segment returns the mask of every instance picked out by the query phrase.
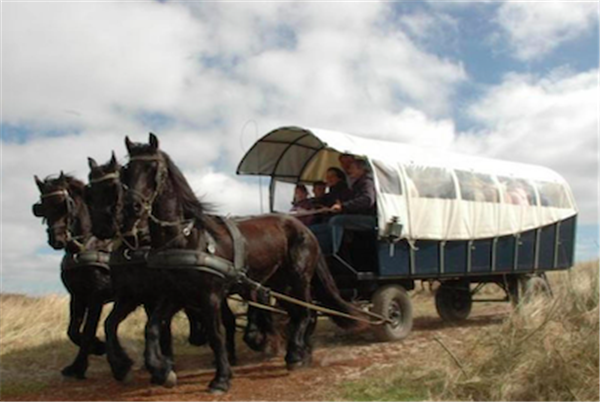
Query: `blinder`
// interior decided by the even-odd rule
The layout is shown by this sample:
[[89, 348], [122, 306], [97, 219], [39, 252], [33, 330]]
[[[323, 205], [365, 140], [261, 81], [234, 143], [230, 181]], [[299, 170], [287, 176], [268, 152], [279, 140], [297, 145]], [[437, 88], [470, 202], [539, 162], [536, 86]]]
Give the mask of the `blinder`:
[[37, 203], [33, 204], [32, 209], [33, 215], [37, 217], [41, 217], [41, 218], [45, 217], [45, 210], [42, 204], [43, 203]]

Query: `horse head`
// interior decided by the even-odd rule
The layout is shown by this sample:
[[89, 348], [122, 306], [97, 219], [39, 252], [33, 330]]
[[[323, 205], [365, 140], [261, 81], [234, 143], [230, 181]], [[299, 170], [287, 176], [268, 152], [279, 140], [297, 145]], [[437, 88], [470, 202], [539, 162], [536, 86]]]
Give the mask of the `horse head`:
[[83, 201], [84, 184], [70, 176], [66, 175], [61, 171], [59, 178], [47, 178], [42, 181], [36, 175], [34, 178], [40, 192], [40, 201], [33, 205], [33, 214], [44, 219], [47, 224], [48, 242], [51, 247], [58, 250], [66, 248], [71, 245], [77, 247], [79, 243], [77, 239], [87, 234], [83, 232], [89, 231], [89, 217]]
[[197, 198], [183, 174], [166, 153], [159, 149], [159, 143], [157, 137], [150, 132], [148, 143], [132, 143], [127, 136], [125, 141], [130, 158], [129, 163], [123, 176], [123, 182], [126, 188], [124, 207], [124, 226], [134, 233], [138, 233], [138, 226], [144, 222], [148, 222], [150, 229], [150, 236], [154, 246], [159, 247], [167, 243], [176, 248], [175, 237], [187, 237], [194, 227], [210, 225], [210, 221], [205, 214], [212, 209], [210, 205], [201, 201]]
[[124, 198], [123, 213], [123, 225], [124, 233], [136, 237], [141, 226], [151, 218], [156, 219], [153, 213], [154, 204], [167, 183], [168, 179], [168, 163], [166, 155], [159, 150], [158, 138], [150, 132], [149, 143], [134, 143], [126, 136], [125, 141], [129, 157], [129, 162], [123, 171], [123, 184], [126, 190]]
[[112, 239], [118, 235], [122, 218], [123, 196], [124, 191], [121, 182], [121, 167], [117, 161], [113, 151], [110, 161], [100, 166], [93, 158], [88, 158], [88, 163], [90, 170], [88, 177], [89, 183], [86, 187], [85, 196], [85, 200], [90, 212], [92, 223], [92, 231], [95, 236], [100, 239]]

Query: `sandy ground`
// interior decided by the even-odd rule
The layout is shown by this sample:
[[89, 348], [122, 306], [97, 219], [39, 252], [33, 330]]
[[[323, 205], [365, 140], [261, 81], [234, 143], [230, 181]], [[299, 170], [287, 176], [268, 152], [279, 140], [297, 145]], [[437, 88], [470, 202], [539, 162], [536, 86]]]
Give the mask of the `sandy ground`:
[[[471, 318], [458, 326], [444, 323], [436, 316], [431, 298], [412, 301], [416, 307], [413, 331], [405, 340], [393, 343], [376, 343], [371, 334], [345, 334], [326, 319], [320, 320], [315, 336], [315, 349], [312, 367], [292, 372], [286, 370], [282, 355], [268, 357], [252, 352], [239, 341], [238, 345], [239, 365], [233, 368], [234, 376], [230, 393], [218, 396], [207, 393], [207, 386], [213, 375], [212, 358], [209, 348], [204, 347], [181, 354], [176, 354], [177, 387], [169, 389], [149, 384], [149, 375], [141, 366], [141, 361], [136, 362], [133, 381], [126, 385], [118, 383], [111, 378], [107, 368], [100, 373], [91, 371], [88, 379], [83, 381], [61, 379], [59, 373], [43, 391], [34, 393], [25, 393], [10, 400], [215, 400], [232, 401], [267, 400], [271, 401], [290, 400], [322, 400], [334, 397], [341, 383], [376, 375], [377, 371], [395, 367], [401, 361], [403, 366], [422, 367], [425, 358], [450, 359], [435, 338], [441, 341], [451, 350], [463, 350], [485, 331], [501, 324], [511, 308], [508, 303], [474, 305]], [[96, 366], [106, 365], [104, 357], [92, 357], [90, 364]]]

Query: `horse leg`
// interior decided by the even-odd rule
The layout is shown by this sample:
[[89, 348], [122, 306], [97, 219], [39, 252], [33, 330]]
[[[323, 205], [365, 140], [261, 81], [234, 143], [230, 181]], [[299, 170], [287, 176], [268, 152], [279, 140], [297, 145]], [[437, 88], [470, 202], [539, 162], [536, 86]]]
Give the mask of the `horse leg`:
[[225, 327], [226, 337], [226, 343], [227, 353], [230, 365], [235, 366], [237, 362], [235, 346], [236, 324], [236, 319], [234, 314], [231, 310], [228, 304], [226, 299], [223, 299], [221, 309], [222, 307], [222, 319]]
[[[253, 350], [259, 352], [264, 351], [267, 345], [268, 335], [274, 333], [272, 318], [271, 314], [257, 308], [248, 305], [247, 320], [248, 322], [245, 329], [243, 338], [245, 343]], [[259, 293], [257, 299], [259, 303], [268, 304], [269, 300], [263, 293]]]
[[130, 313], [134, 311], [138, 304], [128, 299], [119, 298], [115, 302], [112, 310], [105, 321], [105, 328], [107, 352], [107, 358], [114, 378], [119, 381], [127, 381], [127, 378], [133, 364], [133, 360], [129, 357], [120, 344], [118, 337], [118, 328], [120, 324]]
[[176, 385], [176, 376], [168, 359], [163, 356], [160, 343], [162, 324], [170, 309], [170, 303], [165, 300], [161, 300], [151, 314], [145, 327], [145, 349], [144, 353], [145, 361], [145, 365], [151, 376], [151, 381], [153, 384], [164, 385], [167, 387], [172, 387]]
[[62, 374], [67, 377], [72, 377], [80, 379], [85, 379], [85, 373], [88, 367], [88, 357], [94, 346], [94, 343], [96, 339], [96, 333], [103, 305], [102, 301], [94, 301], [88, 308], [87, 315], [80, 346], [79, 352], [73, 363], [62, 370]]
[[189, 308], [187, 308], [184, 310], [189, 322], [189, 337], [188, 339], [189, 343], [195, 346], [204, 346], [207, 342], [207, 336], [205, 331], [201, 324], [201, 318], [199, 313]]
[[72, 295], [70, 301], [70, 320], [67, 332], [68, 337], [75, 345], [80, 346], [81, 344], [81, 335], [80, 331], [84, 318], [86, 308], [79, 298]]
[[169, 302], [165, 302], [168, 304], [165, 308], [164, 319], [161, 324], [160, 337], [160, 344], [161, 352], [163, 356], [167, 361], [172, 370], [174, 370], [174, 359], [171, 324], [174, 316], [180, 309], [180, 306]]
[[216, 371], [215, 376], [209, 385], [209, 392], [214, 393], [218, 393], [227, 392], [230, 387], [230, 381], [232, 374], [227, 355], [222, 327], [221, 304], [223, 299], [219, 294], [206, 292], [202, 294], [201, 307], [203, 321], [203, 325], [206, 329], [209, 340], [209, 344], [214, 354], [216, 367]]
[[316, 327], [317, 323], [317, 316], [316, 312], [312, 311], [311, 310], [310, 315], [309, 322], [306, 329], [304, 336], [305, 356], [304, 365], [309, 366], [312, 362], [313, 341], [312, 336]]
[[[312, 350], [310, 341], [307, 346], [305, 341], [308, 336], [309, 339], [314, 327], [313, 319], [314, 314], [307, 308], [296, 305], [288, 304], [287, 310], [290, 317], [290, 321], [288, 325], [288, 338], [287, 351], [285, 359], [288, 370], [293, 370], [310, 364]], [[299, 278], [294, 283], [292, 289], [296, 298], [307, 302], [311, 302], [310, 287], [304, 286]]]

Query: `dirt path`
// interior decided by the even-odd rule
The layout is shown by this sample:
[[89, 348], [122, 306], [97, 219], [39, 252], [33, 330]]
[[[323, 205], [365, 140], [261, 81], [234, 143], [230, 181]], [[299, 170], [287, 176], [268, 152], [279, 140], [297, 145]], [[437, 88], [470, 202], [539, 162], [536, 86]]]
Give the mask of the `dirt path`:
[[[451, 350], [463, 351], [472, 346], [474, 342], [484, 331], [499, 325], [510, 310], [507, 304], [477, 305], [471, 318], [459, 327], [445, 324], [430, 311], [416, 314], [413, 332], [403, 342], [389, 343], [375, 343], [369, 334], [347, 335], [334, 328], [328, 321], [320, 322], [316, 335], [313, 367], [290, 373], [285, 368], [282, 356], [267, 358], [253, 353], [240, 344], [238, 348], [240, 365], [235, 368], [231, 391], [227, 395], [216, 396], [206, 393], [207, 385], [213, 375], [213, 369], [209, 366], [212, 359], [207, 347], [193, 353], [176, 356], [178, 387], [170, 389], [149, 385], [149, 374], [139, 367], [134, 370], [135, 380], [127, 385], [116, 383], [106, 371], [91, 374], [87, 381], [68, 381], [57, 378], [52, 384], [41, 392], [23, 394], [13, 400], [219, 400], [227, 401], [254, 400], [323, 400], [333, 393], [341, 382], [368, 377], [370, 373], [394, 367], [401, 361], [415, 367], [422, 367], [430, 358], [449, 359], [434, 337], [440, 340]], [[105, 358], [94, 358], [90, 365], [101, 365]]]

